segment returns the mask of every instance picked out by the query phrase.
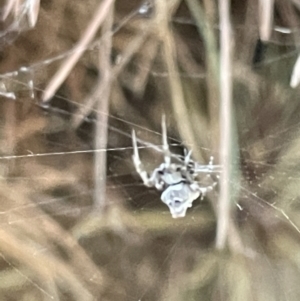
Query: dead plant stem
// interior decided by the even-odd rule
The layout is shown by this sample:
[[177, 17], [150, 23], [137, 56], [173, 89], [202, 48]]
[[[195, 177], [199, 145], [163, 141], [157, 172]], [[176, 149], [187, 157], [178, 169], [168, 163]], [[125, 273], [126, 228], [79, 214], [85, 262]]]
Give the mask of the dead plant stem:
[[231, 215], [231, 204], [232, 194], [230, 182], [232, 174], [232, 152], [233, 154], [232, 143], [232, 58], [231, 47], [232, 41], [230, 19], [230, 5], [228, 0], [219, 0], [220, 36], [220, 129], [220, 163], [223, 168], [220, 181], [220, 192], [217, 210], [217, 226], [216, 245], [217, 249], [222, 249], [226, 246], [228, 234]]
[[[112, 35], [106, 35], [101, 43], [99, 51], [99, 65], [100, 77], [98, 87], [95, 92], [94, 97], [98, 100], [97, 111], [96, 135], [95, 142], [95, 149], [107, 149], [107, 145], [109, 105], [109, 101], [112, 82], [111, 69]], [[99, 152], [95, 154], [95, 186], [94, 195], [95, 207], [99, 210], [103, 210], [106, 204], [106, 161], [107, 151], [103, 152]], [[103, 25], [103, 34], [112, 30], [113, 22], [113, 7], [110, 9]]]
[[107, 15], [111, 6], [114, 2], [114, 0], [102, 0], [92, 20], [84, 33], [81, 38], [75, 46], [73, 52], [64, 62], [53, 77], [46, 88], [42, 96], [42, 101], [45, 102], [49, 100], [54, 94], [69, 74], [72, 69], [78, 61], [81, 56], [91, 42], [100, 26], [104, 21], [107, 17]]

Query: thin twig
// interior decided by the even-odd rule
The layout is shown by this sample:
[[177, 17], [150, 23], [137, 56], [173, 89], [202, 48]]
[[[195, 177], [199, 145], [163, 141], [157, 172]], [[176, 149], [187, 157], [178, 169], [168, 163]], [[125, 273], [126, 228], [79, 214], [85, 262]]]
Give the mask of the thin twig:
[[[183, 89], [179, 75], [177, 63], [177, 56], [175, 43], [172, 32], [169, 26], [169, 21], [171, 16], [170, 12], [174, 11], [174, 6], [179, 3], [174, 2], [173, 7], [171, 7], [166, 3], [168, 2], [156, 0], [156, 4], [157, 12], [156, 18], [159, 29], [160, 37], [162, 42], [164, 58], [167, 70], [169, 75], [168, 79], [170, 94], [171, 101], [176, 120], [180, 121], [178, 124], [178, 129], [181, 136], [185, 138], [187, 144], [193, 144], [197, 140], [194, 133], [193, 126], [191, 122], [190, 113], [187, 107], [185, 100]], [[202, 154], [197, 148], [193, 149], [195, 158], [197, 158], [197, 160], [202, 159]]]
[[220, 180], [220, 193], [217, 216], [217, 226], [216, 247], [219, 249], [223, 249], [227, 242], [231, 211], [231, 187], [230, 183], [232, 172], [232, 110], [232, 60], [231, 45], [232, 41], [230, 19], [230, 7], [229, 0], [219, 0], [219, 10], [220, 26], [221, 30], [220, 35], [220, 97], [220, 124], [221, 128], [220, 135], [220, 165], [224, 168]]
[[259, 19], [260, 25], [259, 27], [260, 37], [262, 41], [268, 41], [270, 38], [272, 31], [274, 7], [274, 0], [260, 0], [259, 3], [259, 14], [260, 18]]
[[83, 53], [87, 48], [89, 43], [91, 42], [100, 26], [104, 21], [108, 13], [111, 6], [114, 2], [114, 0], [103, 0], [100, 4], [93, 18], [85, 32], [82, 37], [79, 41], [74, 48], [74, 50], [69, 58], [65, 60], [65, 61], [53, 77], [48, 85], [45, 90], [42, 96], [42, 101], [45, 102], [49, 100], [54, 94], [69, 74], [72, 69], [78, 61]]
[[[95, 149], [107, 149], [107, 135], [108, 125], [109, 103], [110, 94], [112, 82], [111, 63], [112, 37], [111, 35], [106, 35], [103, 40], [99, 50], [99, 64], [100, 78], [99, 87], [96, 91], [95, 95], [98, 101], [96, 130]], [[99, 210], [104, 209], [106, 202], [106, 152], [100, 152], [95, 154], [95, 192], [94, 196], [95, 206]], [[112, 30], [113, 22], [113, 6], [109, 11], [102, 29], [104, 34]]]
[[[140, 32], [138, 36], [131, 41], [122, 54], [120, 62], [112, 67], [111, 77], [116, 79], [123, 70], [134, 55], [139, 49], [143, 44], [147, 38], [150, 32], [150, 29], [152, 29], [153, 25], [149, 25]], [[87, 100], [83, 102], [84, 106], [79, 107], [77, 111], [73, 116], [72, 121], [73, 127], [76, 128], [81, 124], [86, 116], [90, 114], [93, 109], [97, 99], [92, 97]], [[110, 34], [107, 38], [112, 37]]]
[[2, 12], [1, 19], [2, 21], [6, 20], [6, 19], [14, 7], [16, 3], [16, 0], [9, 0], [5, 1], [7, 2], [5, 6], [2, 8]]
[[30, 28], [33, 28], [36, 24], [38, 18], [40, 7], [40, 0], [31, 0], [33, 1], [29, 1], [28, 8], [28, 14], [27, 12], [28, 17], [28, 21]]
[[217, 42], [215, 37], [213, 24], [214, 18], [214, 6], [213, 1], [204, 1], [204, 6], [205, 4], [206, 8], [205, 12], [198, 0], [186, 0], [189, 9], [196, 23], [197, 29], [199, 33], [203, 40], [205, 48], [206, 64], [206, 80], [208, 95], [207, 94], [209, 113], [210, 127], [211, 139], [211, 143], [210, 148], [215, 152], [219, 147], [217, 138], [219, 134], [218, 118], [219, 108], [218, 98], [219, 94], [219, 55], [217, 46]]

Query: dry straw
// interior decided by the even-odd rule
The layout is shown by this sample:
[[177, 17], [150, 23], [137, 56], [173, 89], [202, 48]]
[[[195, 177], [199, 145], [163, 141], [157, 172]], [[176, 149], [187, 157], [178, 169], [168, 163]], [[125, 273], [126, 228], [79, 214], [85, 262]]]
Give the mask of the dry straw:
[[[1, 3], [1, 65], [0, 172], [1, 180], [0, 225], [0, 300], [67, 300], [173, 300], [279, 300], [298, 301], [300, 297], [299, 226], [299, 120], [298, 81], [299, 1], [217, 1], [204, 0], [132, 1], [92, 0], [10, 1]], [[202, 200], [194, 201], [185, 218], [173, 220], [166, 206], [160, 202], [160, 193], [143, 186], [132, 164], [131, 130], [137, 131], [141, 158], [149, 172], [161, 163], [161, 118], [164, 113], [166, 117], [172, 153], [183, 154], [183, 148], [193, 149], [193, 159], [204, 165], [212, 155], [222, 167], [222, 173], [211, 176], [220, 184]], [[20, 11], [28, 22], [20, 22]], [[205, 184], [206, 176], [200, 179]]]

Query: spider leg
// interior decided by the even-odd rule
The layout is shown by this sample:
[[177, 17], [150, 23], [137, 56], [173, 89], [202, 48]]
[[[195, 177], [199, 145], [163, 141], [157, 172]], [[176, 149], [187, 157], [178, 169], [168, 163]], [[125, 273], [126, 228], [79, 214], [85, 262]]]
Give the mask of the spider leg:
[[192, 150], [191, 150], [187, 152], [187, 149], [184, 149], [184, 156], [185, 154], [184, 159], [184, 164], [186, 167], [189, 163], [191, 158]]
[[157, 189], [161, 190], [163, 187], [163, 183], [161, 183], [161, 178], [159, 172], [160, 172], [160, 168], [155, 169], [151, 175], [150, 178], [142, 163], [139, 155], [137, 143], [136, 135], [134, 130], [132, 130], [133, 153], [132, 159], [136, 170], [139, 174], [145, 186], [151, 187], [155, 186]]
[[208, 165], [211, 170], [213, 169], [213, 165], [214, 157], [212, 156], [211, 155]]
[[[201, 199], [203, 199], [207, 193], [214, 190], [218, 183], [218, 182], [213, 179], [212, 174], [214, 171], [215, 167], [213, 164], [214, 157], [212, 156], [211, 156], [208, 164], [205, 168], [205, 166], [201, 167], [198, 171], [196, 168], [196, 172], [207, 172], [206, 177], [213, 181], [213, 183], [207, 186], [201, 187], [198, 182], [194, 182], [191, 186], [191, 188], [200, 192], [201, 194]], [[216, 177], [219, 178], [218, 174]]]
[[208, 164], [207, 165], [203, 165], [198, 163], [196, 163], [195, 167], [195, 171], [198, 173], [215, 173], [217, 174], [222, 172], [222, 168], [221, 165], [215, 165], [213, 164], [214, 158], [215, 157], [211, 156]]
[[171, 154], [170, 152], [168, 143], [167, 138], [166, 120], [166, 119], [165, 115], [163, 115], [162, 118], [162, 131], [163, 149], [164, 157], [165, 167], [168, 168], [170, 166], [171, 162]]
[[210, 185], [205, 187], [201, 187], [197, 182], [194, 182], [194, 183], [190, 185], [190, 187], [192, 190], [199, 191], [201, 194], [201, 199], [203, 199], [208, 192], [213, 191], [215, 187], [217, 184], [217, 182], [214, 182]]
[[139, 153], [138, 150], [136, 135], [134, 130], [132, 130], [132, 135], [133, 151], [133, 155], [132, 157], [134, 165], [136, 170], [139, 174], [145, 185], [150, 187], [155, 185], [154, 184], [150, 179], [140, 159]]

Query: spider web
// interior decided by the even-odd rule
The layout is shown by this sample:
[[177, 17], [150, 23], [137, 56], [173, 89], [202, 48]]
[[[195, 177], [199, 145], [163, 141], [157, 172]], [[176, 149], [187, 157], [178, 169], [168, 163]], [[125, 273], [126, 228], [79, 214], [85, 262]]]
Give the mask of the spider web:
[[[26, 113], [17, 120], [11, 114], [2, 124], [3, 131], [16, 128], [16, 122], [21, 121], [15, 133], [19, 135], [24, 134], [29, 139], [17, 143], [9, 140], [14, 132], [2, 135], [7, 141], [1, 151], [0, 161], [3, 165], [2, 177], [5, 192], [16, 184], [23, 189], [25, 194], [33, 199], [29, 202], [25, 199], [15, 204], [8, 204], [10, 200], [15, 199], [14, 193], [4, 194], [7, 199], [0, 212], [1, 219], [0, 223], [3, 228], [33, 222], [49, 215], [56, 219], [66, 227], [71, 227], [76, 224], [76, 219], [81, 218], [93, 211], [93, 177], [92, 173], [93, 157], [96, 153], [106, 153], [108, 162], [106, 193], [109, 200], [108, 204], [119, 203], [136, 216], [144, 212], [152, 212], [156, 215], [163, 215], [172, 219], [165, 205], [160, 202], [160, 192], [145, 187], [134, 169], [131, 158], [132, 154], [131, 131], [133, 127], [137, 130], [142, 158], [148, 171], [152, 171], [161, 161], [161, 134], [159, 127], [155, 130], [150, 127], [118, 114], [109, 113], [109, 130], [108, 147], [104, 149], [93, 149], [94, 129], [97, 122], [95, 108], [88, 116], [84, 116], [84, 122], [75, 130], [70, 127], [70, 122], [75, 116], [76, 108], [86, 105], [59, 94], [51, 101], [45, 105], [40, 103], [37, 96], [43, 91], [38, 80], [39, 76], [48, 67], [65, 58], [70, 52], [64, 52], [54, 57], [51, 57], [8, 73], [1, 74], [0, 92], [3, 97], [2, 104], [5, 113], [15, 113], [19, 108]], [[236, 159], [240, 164], [241, 181], [237, 184], [233, 181], [231, 185], [237, 185], [240, 194], [237, 205], [237, 222], [244, 222], [255, 217], [260, 208], [266, 208], [274, 218], [273, 223], [278, 220], [288, 225], [300, 235], [300, 230], [296, 220], [297, 215], [293, 216], [290, 208], [297, 207], [298, 194], [294, 191], [289, 194], [283, 189], [279, 188], [278, 182], [284, 182], [289, 189], [296, 185], [299, 178], [296, 163], [289, 161], [297, 144], [296, 138], [300, 123], [292, 113], [292, 121], [284, 123], [280, 122], [261, 138], [256, 128], [252, 129], [245, 128], [239, 129], [242, 134], [249, 137], [249, 142], [242, 145], [239, 150], [239, 155]], [[199, 212], [211, 210], [209, 200], [196, 200], [187, 213], [188, 223], [180, 222], [182, 237], [193, 221], [197, 219]], [[200, 149], [206, 157], [219, 155], [203, 145], [188, 145], [170, 133], [168, 137], [173, 153], [182, 154], [183, 148]], [[270, 67], [277, 62], [285, 63], [287, 59], [296, 57], [297, 51], [288, 49], [284, 53], [258, 62], [255, 67]], [[139, 14], [149, 11], [141, 6], [138, 11], [128, 14], [110, 34], [114, 35], [125, 26], [127, 22]], [[21, 270], [15, 269], [35, 285], [43, 294], [51, 299], [56, 299], [35, 281], [31, 280]], [[169, 73], [156, 70], [154, 66], [150, 71], [151, 76], [156, 79], [168, 77]], [[206, 73], [181, 73], [181, 78], [205, 78]], [[173, 18], [174, 24], [195, 24], [188, 18]], [[32, 116], [38, 127], [34, 130], [25, 121]], [[254, 119], [260, 125], [266, 111], [262, 110]], [[273, 39], [269, 45], [278, 44], [286, 49], [289, 45]], [[277, 204], [279, 197], [287, 197], [291, 201]], [[15, 267], [11, 260], [1, 255], [9, 266]], [[97, 51], [98, 41], [88, 50], [92, 52]], [[210, 197], [217, 199], [218, 188]], [[88, 166], [86, 170], [84, 164], [77, 164], [81, 159]], [[33, 134], [35, 144], [30, 143]], [[31, 186], [33, 191], [26, 188]]]
[[[131, 137], [131, 128], [137, 128], [140, 134], [145, 137], [145, 140], [139, 139], [141, 145], [139, 149], [150, 149], [154, 152], [161, 152], [161, 133], [139, 125], [116, 116], [109, 114], [110, 120], [115, 120], [119, 122], [119, 127], [109, 126], [110, 133], [115, 136], [114, 139], [118, 140], [118, 136], [129, 138], [127, 144], [116, 147], [109, 147], [105, 149], [100, 149], [86, 148], [87, 144], [78, 145], [78, 149], [66, 150], [69, 147], [63, 143], [51, 141], [50, 144], [58, 150], [51, 152], [34, 152], [28, 148], [27, 153], [12, 155], [4, 155], [0, 157], [0, 160], [6, 161], [15, 160], [30, 160], [30, 158], [39, 158], [73, 156], [80, 154], [94, 154], [98, 152], [104, 152], [116, 160], [117, 164], [127, 164], [131, 165], [132, 146], [130, 141]], [[41, 108], [41, 114], [43, 114], [43, 108], [50, 116], [56, 116], [67, 119], [75, 115], [71, 112], [51, 105], [51, 102], [46, 104], [36, 102], [35, 93], [44, 91], [38, 87], [34, 86], [34, 74], [49, 64], [66, 57], [69, 53], [64, 53], [53, 58], [48, 59], [29, 67], [22, 67], [18, 70], [1, 75], [3, 91], [2, 95], [9, 99], [15, 100], [17, 104], [20, 102], [17, 98], [16, 93], [9, 90], [12, 86], [15, 91], [18, 84], [19, 93], [25, 92], [33, 98], [26, 101], [36, 108]], [[241, 193], [264, 206], [269, 206], [279, 213], [300, 233], [299, 229], [280, 207], [278, 207], [258, 195], [257, 188], [261, 191], [261, 184], [255, 184], [267, 174], [260, 169], [272, 168], [272, 172], [279, 172], [279, 174], [291, 180], [296, 179], [298, 175], [288, 176], [289, 170], [278, 170], [276, 163], [270, 164], [263, 162], [245, 159], [241, 170], [246, 174], [246, 178], [251, 188], [241, 185]], [[155, 195], [156, 200], [151, 202], [159, 202], [159, 193], [148, 189], [142, 185], [137, 176], [130, 180], [137, 180], [137, 182], [125, 184], [111, 184], [108, 189], [122, 189], [122, 187], [138, 187], [142, 188], [142, 192], [128, 198], [131, 200], [138, 199], [147, 194], [151, 194]], [[263, 138], [264, 140], [271, 139], [276, 139], [276, 135], [283, 135], [298, 128], [298, 122], [289, 127]], [[263, 63], [264, 65], [295, 56], [296, 51], [294, 50]], [[186, 147], [182, 141], [169, 136], [169, 140], [173, 148], [180, 147], [178, 148]], [[127, 177], [127, 173], [123, 175], [116, 171], [112, 168], [108, 176], [108, 181], [111, 177], [116, 181], [123, 176]], [[61, 96], [56, 97], [62, 101], [73, 106], [83, 106], [75, 101]], [[188, 145], [189, 150], [198, 147], [209, 155], [218, 155], [212, 153], [210, 149], [202, 146]], [[93, 127], [97, 122], [96, 117], [85, 117], [85, 122]], [[151, 71], [152, 76], [157, 77], [167, 77], [168, 73]], [[183, 77], [204, 77], [204, 74], [184, 74]], [[88, 136], [87, 131], [83, 128], [79, 128], [78, 135]], [[181, 19], [174, 19], [174, 22], [185, 23], [189, 24], [193, 21]], [[264, 152], [265, 154], [275, 152], [275, 148]], [[247, 149], [243, 148], [240, 153], [247, 155]], [[128, 131], [123, 131], [122, 124], [128, 127]], [[61, 199], [48, 201], [51, 202], [60, 202]], [[243, 210], [242, 206], [237, 204], [239, 209]], [[252, 170], [248, 171], [250, 165], [252, 166]], [[8, 212], [3, 212], [0, 214], [8, 214]], [[93, 112], [99, 113], [94, 108]], [[136, 171], [132, 169], [132, 175]], [[65, 211], [59, 214], [67, 214]], [[273, 180], [272, 175], [268, 178]], [[156, 164], [160, 162], [156, 159]], [[148, 164], [158, 166], [153, 163]], [[251, 145], [246, 146], [250, 149]], [[33, 174], [30, 178], [34, 178]], [[156, 142], [149, 142], [152, 140]]]

